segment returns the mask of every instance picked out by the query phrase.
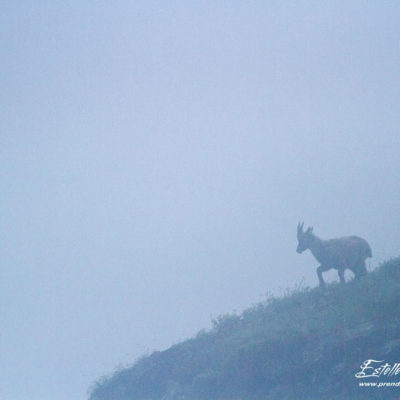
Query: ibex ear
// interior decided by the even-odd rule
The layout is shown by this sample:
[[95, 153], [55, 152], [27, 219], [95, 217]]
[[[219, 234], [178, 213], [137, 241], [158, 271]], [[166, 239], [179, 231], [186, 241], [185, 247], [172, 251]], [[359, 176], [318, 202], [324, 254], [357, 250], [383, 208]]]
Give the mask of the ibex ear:
[[307, 233], [312, 233], [313, 231], [313, 227], [309, 227], [307, 230]]

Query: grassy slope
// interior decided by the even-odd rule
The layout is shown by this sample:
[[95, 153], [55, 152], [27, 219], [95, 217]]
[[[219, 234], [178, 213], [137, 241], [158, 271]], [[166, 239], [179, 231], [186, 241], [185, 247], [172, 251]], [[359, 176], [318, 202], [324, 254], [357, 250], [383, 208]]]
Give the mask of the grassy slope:
[[164, 352], [156, 352], [139, 360], [131, 367], [118, 371], [94, 385], [90, 400], [119, 400], [228, 399], [232, 400], [269, 399], [289, 400], [308, 399], [381, 399], [400, 398], [400, 388], [379, 389], [375, 388], [359, 388], [354, 374], [365, 359], [372, 358], [400, 363], [400, 258], [384, 263], [360, 282], [351, 282], [343, 286], [336, 284], [328, 285], [326, 289], [297, 289], [283, 298], [272, 299], [248, 309], [241, 315], [227, 315], [217, 318], [209, 332], [201, 332], [194, 338], [173, 346]]

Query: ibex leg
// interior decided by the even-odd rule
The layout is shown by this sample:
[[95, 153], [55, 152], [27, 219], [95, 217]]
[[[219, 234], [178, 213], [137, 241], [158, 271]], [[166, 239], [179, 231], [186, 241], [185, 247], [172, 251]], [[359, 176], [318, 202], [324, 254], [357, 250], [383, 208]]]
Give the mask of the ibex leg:
[[324, 286], [325, 284], [325, 283], [322, 276], [322, 272], [328, 271], [330, 268], [325, 267], [321, 265], [317, 268], [317, 273], [319, 281], [320, 286]]
[[340, 283], [342, 284], [345, 284], [345, 280], [344, 275], [345, 270], [344, 269], [340, 269], [339, 268], [338, 273], [340, 279]]
[[363, 276], [367, 275], [367, 271], [365, 263], [365, 260], [361, 260], [359, 263], [358, 268], [354, 271], [355, 273], [355, 278], [358, 279]]

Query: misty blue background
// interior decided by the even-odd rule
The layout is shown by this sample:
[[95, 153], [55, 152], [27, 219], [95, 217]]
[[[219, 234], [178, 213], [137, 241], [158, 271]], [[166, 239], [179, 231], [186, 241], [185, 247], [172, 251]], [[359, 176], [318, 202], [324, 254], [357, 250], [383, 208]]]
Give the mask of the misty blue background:
[[210, 326], [211, 318], [225, 312], [239, 311], [265, 298], [267, 292], [278, 294], [303, 280], [305, 285], [316, 286], [316, 262], [309, 253], [296, 255], [296, 225], [301, 219], [323, 238], [357, 234], [368, 239], [375, 255], [369, 267], [400, 253], [400, 134], [400, 5], [394, 1], [313, 2], [309, 1], [218, 2], [132, 2], [119, 0], [111, 2], [3, 1], [0, 7], [0, 151], [1, 161], [0, 266], [0, 398], [18, 400], [84, 399], [91, 382], [148, 352], [163, 349]]

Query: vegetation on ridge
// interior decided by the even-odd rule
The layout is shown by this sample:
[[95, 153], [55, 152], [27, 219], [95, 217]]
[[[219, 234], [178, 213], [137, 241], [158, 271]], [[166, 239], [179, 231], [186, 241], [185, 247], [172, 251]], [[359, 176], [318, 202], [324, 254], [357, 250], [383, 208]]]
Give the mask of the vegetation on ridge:
[[366, 359], [373, 358], [390, 362], [400, 362], [400, 257], [385, 263], [359, 281], [352, 281], [344, 285], [333, 283], [322, 289], [298, 288], [281, 298], [271, 298], [244, 311], [241, 315], [229, 314], [216, 318], [210, 331], [202, 331], [195, 337], [165, 350], [140, 359], [131, 367], [120, 370], [96, 383], [91, 391], [90, 400], [215, 400], [219, 399], [240, 400], [357, 399], [399, 398], [400, 388], [375, 388], [359, 387], [355, 374]]

